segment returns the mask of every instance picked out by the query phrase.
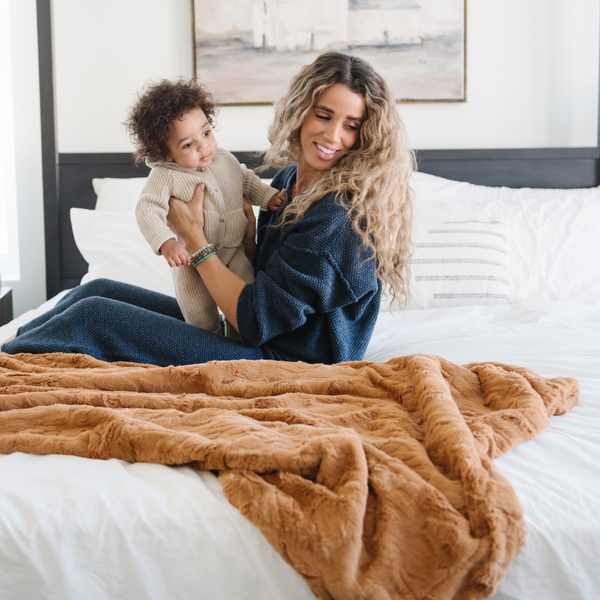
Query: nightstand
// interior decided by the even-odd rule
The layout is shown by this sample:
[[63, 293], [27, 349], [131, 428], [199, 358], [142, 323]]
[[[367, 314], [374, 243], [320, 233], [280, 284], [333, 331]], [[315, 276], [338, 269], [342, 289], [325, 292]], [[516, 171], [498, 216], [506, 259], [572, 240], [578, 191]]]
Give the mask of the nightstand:
[[13, 319], [13, 312], [12, 289], [8, 287], [0, 287], [0, 326], [4, 325]]

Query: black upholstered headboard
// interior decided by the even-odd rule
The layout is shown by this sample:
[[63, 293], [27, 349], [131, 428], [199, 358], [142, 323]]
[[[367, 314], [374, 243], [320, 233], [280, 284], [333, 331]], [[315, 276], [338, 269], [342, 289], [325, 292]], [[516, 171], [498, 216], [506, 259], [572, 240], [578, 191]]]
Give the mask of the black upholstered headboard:
[[[419, 170], [451, 179], [492, 186], [569, 188], [574, 187], [588, 187], [598, 185], [598, 149], [488, 150], [462, 150], [424, 151], [418, 152]], [[131, 154], [58, 154], [58, 191], [54, 209], [56, 214], [51, 221], [52, 226], [46, 230], [46, 235], [59, 239], [58, 255], [47, 262], [48, 294], [53, 295], [59, 291], [77, 285], [87, 270], [87, 264], [77, 249], [71, 230], [69, 212], [72, 207], [94, 209], [96, 198], [92, 185], [92, 178], [109, 177], [123, 178], [147, 176], [149, 169], [144, 166], [134, 166]], [[255, 153], [233, 152], [240, 161], [253, 168], [259, 165], [260, 160]], [[273, 173], [265, 172], [262, 177], [272, 177]], [[51, 206], [46, 206], [47, 211], [53, 210]]]
[[[71, 230], [69, 211], [71, 207], [94, 208], [96, 199], [92, 185], [92, 178], [113, 177], [123, 178], [145, 176], [148, 171], [146, 167], [136, 167], [130, 154], [118, 153], [94, 154], [57, 154], [55, 128], [52, 49], [51, 0], [37, 0], [38, 40], [40, 76], [45, 226], [47, 296], [52, 297], [60, 291], [78, 284], [87, 269], [87, 265], [76, 247]], [[490, 150], [426, 150], [417, 152], [419, 170], [450, 179], [491, 186], [566, 188], [590, 187], [599, 185], [600, 147], [589, 148], [510, 149]], [[258, 166], [259, 160], [252, 153], [235, 153], [240, 161], [251, 167]], [[273, 174], [264, 173], [265, 178]]]

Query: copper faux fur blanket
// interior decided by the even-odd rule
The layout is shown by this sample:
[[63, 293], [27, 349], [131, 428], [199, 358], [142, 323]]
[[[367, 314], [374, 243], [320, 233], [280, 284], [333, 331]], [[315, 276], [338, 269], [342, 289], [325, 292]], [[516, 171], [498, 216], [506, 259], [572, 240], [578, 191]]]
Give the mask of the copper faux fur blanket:
[[235, 361], [174, 368], [103, 362], [81, 355], [61, 354], [0, 356], [0, 452], [59, 453], [101, 459], [114, 458], [171, 465], [188, 463], [217, 471], [226, 496], [266, 537], [286, 561], [303, 576], [320, 599], [472, 599], [490, 596], [526, 538], [521, 507], [510, 485], [491, 460], [547, 428], [550, 415], [567, 412], [577, 401], [578, 385], [572, 378], [545, 379], [526, 369], [491, 363], [458, 366], [436, 356], [412, 355], [380, 363], [357, 362], [328, 366], [265, 361]]

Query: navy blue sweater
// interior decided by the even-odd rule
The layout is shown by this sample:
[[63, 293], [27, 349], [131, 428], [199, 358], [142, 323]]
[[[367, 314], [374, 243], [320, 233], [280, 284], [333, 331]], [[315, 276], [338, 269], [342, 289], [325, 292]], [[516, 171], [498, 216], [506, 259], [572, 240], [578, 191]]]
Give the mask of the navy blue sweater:
[[[362, 359], [372, 334], [380, 306], [381, 284], [376, 275], [376, 259], [367, 260], [370, 254], [353, 229], [346, 209], [339, 204], [331, 194], [317, 201], [308, 209], [300, 222], [288, 225], [283, 229], [268, 226], [280, 221], [283, 207], [276, 213], [265, 211], [260, 213], [258, 228], [258, 247], [256, 259], [256, 282], [242, 289], [237, 308], [239, 332], [244, 343], [251, 346], [261, 346], [267, 355], [279, 360], [298, 360], [314, 363], [333, 363]], [[296, 174], [296, 165], [281, 170], [270, 184], [279, 190], [287, 188], [289, 203]]]

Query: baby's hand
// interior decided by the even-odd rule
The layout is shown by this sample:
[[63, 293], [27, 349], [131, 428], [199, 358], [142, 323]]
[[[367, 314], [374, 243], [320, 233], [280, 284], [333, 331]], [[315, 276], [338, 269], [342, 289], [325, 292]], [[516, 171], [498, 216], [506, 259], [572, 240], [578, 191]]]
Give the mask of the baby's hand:
[[182, 265], [189, 265], [190, 263], [188, 253], [182, 244], [176, 240], [171, 238], [162, 244], [160, 248], [160, 252], [166, 259], [170, 267], [178, 267]]
[[275, 212], [280, 208], [285, 201], [286, 197], [286, 189], [283, 190], [271, 198], [268, 204], [268, 209]]

